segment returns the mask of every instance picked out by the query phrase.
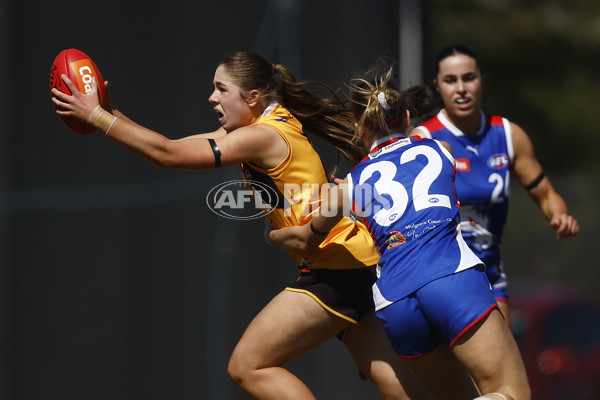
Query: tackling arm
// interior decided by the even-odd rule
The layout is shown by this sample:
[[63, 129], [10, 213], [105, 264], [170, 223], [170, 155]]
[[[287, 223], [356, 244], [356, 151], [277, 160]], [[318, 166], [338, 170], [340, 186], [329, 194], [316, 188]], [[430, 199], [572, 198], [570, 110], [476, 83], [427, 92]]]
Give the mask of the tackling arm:
[[268, 230], [266, 236], [268, 243], [274, 246], [282, 248], [289, 251], [300, 252], [311, 252], [317, 249], [337, 223], [343, 218], [343, 214], [346, 188], [346, 180], [342, 184], [331, 187], [323, 197], [323, 201], [329, 202], [330, 206], [324, 208], [322, 203], [319, 210], [327, 209], [328, 213], [320, 212], [315, 214], [311, 220], [304, 225], [287, 227]]

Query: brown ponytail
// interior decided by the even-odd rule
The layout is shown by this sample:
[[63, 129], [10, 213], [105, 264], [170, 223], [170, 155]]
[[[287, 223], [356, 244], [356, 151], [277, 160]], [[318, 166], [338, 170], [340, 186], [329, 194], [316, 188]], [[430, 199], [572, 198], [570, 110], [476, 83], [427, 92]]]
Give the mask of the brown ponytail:
[[[220, 64], [225, 67], [240, 90], [242, 97], [246, 97], [249, 92], [254, 89], [260, 90], [262, 103], [266, 106], [273, 101], [278, 101], [296, 117], [302, 124], [305, 130], [323, 139], [335, 147], [339, 153], [353, 165], [359, 162], [364, 153], [361, 147], [353, 142], [354, 120], [347, 101], [342, 100], [326, 85], [315, 81], [297, 82], [290, 70], [281, 64], [272, 64], [259, 54], [248, 52], [235, 52]], [[320, 97], [304, 88], [309, 86], [326, 93]]]
[[[319, 82], [313, 81], [302, 82], [298, 83], [288, 69], [279, 64], [278, 69], [280, 81], [280, 100], [282, 105], [292, 112], [302, 123], [306, 131], [320, 137], [332, 145], [353, 165], [360, 161], [364, 154], [360, 147], [353, 142], [354, 120], [347, 100], [341, 100], [334, 91], [327, 86]], [[326, 94], [321, 97], [312, 93], [321, 91]], [[305, 90], [310, 86], [314, 91]]]

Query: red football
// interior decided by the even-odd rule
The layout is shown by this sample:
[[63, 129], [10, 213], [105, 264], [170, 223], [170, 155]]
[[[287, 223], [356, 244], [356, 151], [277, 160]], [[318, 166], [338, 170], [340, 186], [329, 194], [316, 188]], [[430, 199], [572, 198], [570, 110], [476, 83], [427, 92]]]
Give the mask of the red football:
[[[100, 104], [105, 105], [104, 102], [106, 97], [105, 92], [104, 82], [99, 70], [91, 58], [81, 51], [76, 49], [65, 49], [58, 54], [53, 63], [50, 73], [50, 88], [56, 88], [62, 92], [70, 95], [71, 93], [61, 78], [61, 74], [67, 75], [72, 82], [76, 85], [81, 93], [89, 93], [91, 90], [92, 78], [96, 77], [98, 88]], [[73, 117], [61, 117], [64, 123], [73, 131], [79, 134], [84, 135], [94, 133], [96, 129], [92, 126]]]

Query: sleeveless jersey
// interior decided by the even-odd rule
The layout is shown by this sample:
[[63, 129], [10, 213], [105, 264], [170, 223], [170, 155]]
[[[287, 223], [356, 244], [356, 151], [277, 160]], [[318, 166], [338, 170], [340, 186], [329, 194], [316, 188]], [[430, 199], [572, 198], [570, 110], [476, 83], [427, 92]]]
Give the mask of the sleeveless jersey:
[[[318, 196], [324, 185], [328, 185], [327, 176], [320, 158], [303, 132], [301, 123], [286, 109], [275, 102], [267, 108], [263, 114], [253, 125], [259, 124], [267, 126], [278, 132], [288, 145], [288, 156], [275, 168], [266, 170], [252, 163], [242, 163], [242, 170], [244, 178], [256, 195], [260, 195], [261, 186], [266, 185], [278, 196], [271, 199], [265, 210], [266, 218], [276, 228], [307, 224], [312, 218], [312, 214], [319, 209]], [[369, 234], [364, 225], [346, 216], [339, 222], [315, 251], [305, 254], [290, 252], [291, 257], [298, 266], [305, 268], [344, 269], [352, 269], [368, 267], [376, 264], [379, 257]], [[261, 199], [266, 199], [270, 196], [260, 196]], [[262, 184], [252, 185], [254, 181]]]
[[514, 158], [511, 129], [508, 119], [485, 114], [481, 111], [482, 123], [479, 132], [474, 135], [466, 135], [450, 122], [441, 109], [437, 115], [417, 128], [428, 137], [448, 142], [452, 147], [456, 164], [456, 188], [460, 205], [461, 228], [465, 240], [478, 256], [490, 267], [501, 263], [501, 256], [499, 248], [508, 211], [510, 178], [510, 166]]
[[458, 207], [454, 185], [454, 160], [447, 150], [438, 141], [427, 139], [420, 140], [401, 136], [376, 144], [369, 154], [348, 176], [348, 193], [353, 212], [363, 217], [373, 237], [381, 255], [377, 269], [379, 277], [373, 288], [376, 311], [412, 293], [433, 280], [473, 267], [482, 263], [468, 247], [460, 234]]

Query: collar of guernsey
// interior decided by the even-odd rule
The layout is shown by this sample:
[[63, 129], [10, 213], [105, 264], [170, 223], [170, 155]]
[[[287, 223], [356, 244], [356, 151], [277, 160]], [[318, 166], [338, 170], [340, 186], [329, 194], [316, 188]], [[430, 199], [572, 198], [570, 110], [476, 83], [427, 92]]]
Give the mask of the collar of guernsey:
[[403, 134], [395, 133], [393, 134], [387, 135], [383, 137], [378, 139], [372, 144], [368, 155], [365, 156], [361, 161], [365, 161], [369, 159], [370, 155], [380, 149], [397, 141], [407, 137]]
[[380, 149], [402, 138], [403, 138], [407, 137], [403, 134], [399, 133], [394, 133], [378, 139], [371, 145], [370, 152], [371, 153]]
[[[362, 223], [348, 217], [344, 217], [329, 234], [316, 250], [308, 254], [290, 252], [291, 256], [297, 266], [326, 269], [353, 269], [369, 267], [376, 264], [379, 258], [372, 239], [368, 231]], [[290, 178], [290, 175], [320, 169], [322, 184], [327, 182], [326, 174], [318, 155], [300, 128], [297, 133], [295, 129], [276, 128], [272, 123], [264, 123], [276, 130], [290, 146], [290, 153], [287, 160], [281, 164], [282, 168], [277, 167], [271, 170], [261, 171], [268, 175], [278, 186], [287, 183], [303, 183]], [[280, 227], [308, 223], [311, 218], [302, 218], [302, 216], [286, 217], [285, 210], [274, 210], [268, 217], [273, 226]], [[288, 111], [276, 102], [272, 102], [264, 111], [256, 123], [259, 124], [280, 106], [279, 110]], [[311, 176], [307, 172], [305, 176]]]
[[263, 112], [260, 118], [263, 118], [271, 113], [275, 108], [278, 104], [277, 102], [272, 102]]

